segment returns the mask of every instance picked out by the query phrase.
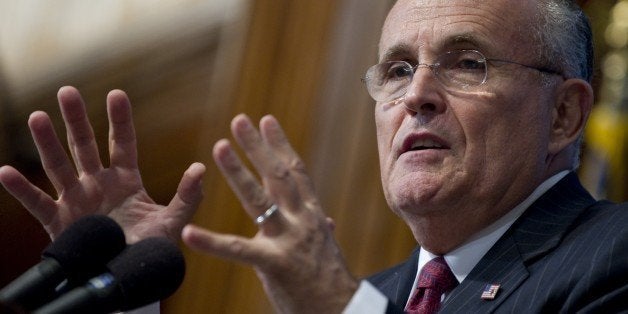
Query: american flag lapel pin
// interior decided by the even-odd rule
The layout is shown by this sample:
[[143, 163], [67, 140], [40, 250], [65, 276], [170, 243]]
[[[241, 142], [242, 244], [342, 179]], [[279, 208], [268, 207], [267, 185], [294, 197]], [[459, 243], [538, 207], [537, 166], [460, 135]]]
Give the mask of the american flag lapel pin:
[[500, 284], [487, 284], [484, 288], [484, 289], [481, 295], [481, 299], [486, 300], [494, 300], [500, 288]]

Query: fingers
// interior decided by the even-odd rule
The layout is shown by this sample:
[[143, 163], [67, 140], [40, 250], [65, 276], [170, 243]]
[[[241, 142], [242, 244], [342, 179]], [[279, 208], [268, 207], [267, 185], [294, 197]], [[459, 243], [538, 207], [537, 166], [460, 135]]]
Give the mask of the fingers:
[[98, 151], [97, 143], [96, 143], [93, 130], [87, 116], [84, 103], [78, 91], [72, 87], [67, 86], [61, 88], [57, 95], [61, 111], [66, 127], [68, 134], [68, 144], [79, 172], [93, 173], [102, 169], [102, 165]]
[[119, 167], [129, 169], [137, 169], [137, 146], [135, 130], [132, 118], [130, 101], [125, 93], [120, 90], [112, 90], [107, 97], [107, 108], [109, 120], [109, 141], [110, 163], [110, 167]]
[[0, 182], [7, 191], [12, 195], [39, 221], [44, 225], [48, 225], [51, 221], [56, 213], [56, 203], [50, 196], [32, 184], [20, 173], [15, 169], [9, 166], [0, 167]]
[[[245, 167], [240, 159], [231, 147], [229, 141], [225, 140], [220, 140], [215, 145], [213, 151], [213, 156], [215, 161], [221, 172], [247, 212], [251, 218], [255, 218], [260, 215], [268, 208], [272, 205], [273, 201], [269, 198], [252, 173]], [[269, 232], [277, 232], [277, 224], [270, 224], [271, 220], [278, 220], [280, 215], [276, 212], [275, 215], [261, 226], [264, 229]]]
[[318, 208], [318, 202], [311, 182], [306, 174], [302, 161], [293, 150], [275, 118], [271, 116], [264, 117], [260, 122], [260, 132], [255, 128], [248, 117], [244, 115], [238, 115], [233, 120], [231, 126], [233, 136], [242, 148], [262, 179], [263, 187], [238, 157], [231, 147], [228, 141], [222, 140], [215, 144], [213, 154], [216, 162], [229, 184], [240, 200], [248, 214], [254, 219], [267, 211], [274, 202], [280, 209], [261, 224], [262, 231], [268, 231], [271, 235], [282, 230], [281, 220], [289, 219], [290, 213], [295, 213], [304, 208]]
[[65, 190], [75, 185], [78, 181], [75, 170], [66, 153], [55, 132], [49, 117], [45, 112], [37, 111], [30, 115], [28, 122], [29, 128], [41, 159], [42, 165], [47, 175], [58, 194], [60, 194]]
[[254, 239], [249, 239], [233, 235], [221, 234], [206, 230], [193, 225], [188, 225], [183, 228], [181, 237], [184, 243], [193, 249], [201, 252], [239, 262], [255, 265], [259, 267], [266, 263], [264, 256], [268, 255], [269, 246], [260, 246]]
[[168, 209], [182, 222], [180, 226], [188, 222], [202, 199], [202, 183], [201, 181], [206, 169], [204, 165], [200, 163], [194, 163], [185, 172], [178, 186], [177, 192], [169, 204]]
[[295, 183], [300, 195], [303, 200], [313, 202], [317, 200], [312, 182], [306, 172], [305, 166], [303, 162], [290, 144], [284, 132], [276, 119], [269, 115], [262, 118], [260, 122], [260, 130], [264, 139], [269, 146], [288, 168]]
[[259, 174], [269, 195], [282, 209], [291, 211], [299, 209], [301, 200], [297, 189], [288, 168], [272, 149], [264, 140], [260, 134], [255, 128], [248, 117], [244, 115], [238, 115], [233, 120], [231, 125], [233, 136], [241, 147]]

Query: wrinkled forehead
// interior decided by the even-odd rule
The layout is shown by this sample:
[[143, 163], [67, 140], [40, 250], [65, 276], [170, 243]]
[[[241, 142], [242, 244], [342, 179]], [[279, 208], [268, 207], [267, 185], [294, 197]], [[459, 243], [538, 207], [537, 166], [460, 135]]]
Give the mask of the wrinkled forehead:
[[516, 49], [530, 49], [533, 43], [533, 35], [532, 24], [537, 11], [534, 1], [512, 0], [399, 0], [390, 11], [383, 27], [379, 47], [380, 60], [386, 59], [402, 50], [407, 50], [416, 55], [422, 50], [434, 52], [460, 46], [464, 49], [476, 49], [496, 55], [513, 55]]

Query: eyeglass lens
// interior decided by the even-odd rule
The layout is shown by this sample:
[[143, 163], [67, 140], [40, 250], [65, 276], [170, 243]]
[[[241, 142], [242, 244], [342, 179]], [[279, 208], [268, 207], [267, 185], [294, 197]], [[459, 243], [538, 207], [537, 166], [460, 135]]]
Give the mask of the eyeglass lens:
[[393, 61], [381, 63], [371, 67], [367, 72], [365, 79], [369, 93], [376, 101], [391, 101], [405, 95], [408, 87], [411, 83], [415, 70], [421, 67], [429, 67], [440, 82], [446, 87], [454, 89], [463, 90], [473, 86], [477, 86], [482, 84], [486, 81], [487, 71], [486, 59], [480, 52], [473, 50], [460, 50], [447, 52], [438, 56], [435, 63], [431, 65], [425, 64], [419, 64], [414, 67], [406, 61]]

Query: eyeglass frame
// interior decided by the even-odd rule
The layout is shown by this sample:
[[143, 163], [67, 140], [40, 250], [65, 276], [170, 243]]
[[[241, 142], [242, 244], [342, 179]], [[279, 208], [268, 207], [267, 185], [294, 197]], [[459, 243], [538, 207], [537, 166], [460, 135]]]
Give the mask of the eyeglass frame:
[[[438, 73], [441, 66], [440, 60], [446, 56], [453, 53], [461, 53], [470, 52], [478, 54], [481, 58], [475, 61], [481, 62], [484, 67], [484, 77], [482, 81], [476, 85], [466, 85], [469, 86], [480, 86], [486, 83], [488, 79], [488, 66], [489, 62], [499, 62], [517, 65], [544, 73], [561, 76], [564, 79], [566, 79], [562, 71], [553, 69], [548, 67], [539, 67], [508, 60], [493, 58], [486, 58], [480, 51], [473, 49], [448, 50], [436, 57], [437, 62], [432, 64], [424, 63], [419, 63], [413, 66], [408, 61], [394, 60], [379, 63], [372, 66], [367, 69], [365, 77], [361, 79], [363, 83], [365, 83], [367, 90], [372, 99], [378, 102], [390, 102], [398, 99], [404, 97], [418, 68], [423, 67], [429, 68], [442, 86], [451, 88], [452, 87], [447, 85], [455, 85], [455, 82], [450, 80], [450, 84], [443, 82], [444, 78]], [[407, 85], [402, 88], [400, 88], [398, 92], [393, 94], [385, 99], [379, 100], [374, 97], [371, 86], [372, 78], [370, 78], [368, 74], [371, 70], [384, 64], [391, 64], [396, 63], [405, 64], [407, 69], [409, 69], [413, 72]]]

